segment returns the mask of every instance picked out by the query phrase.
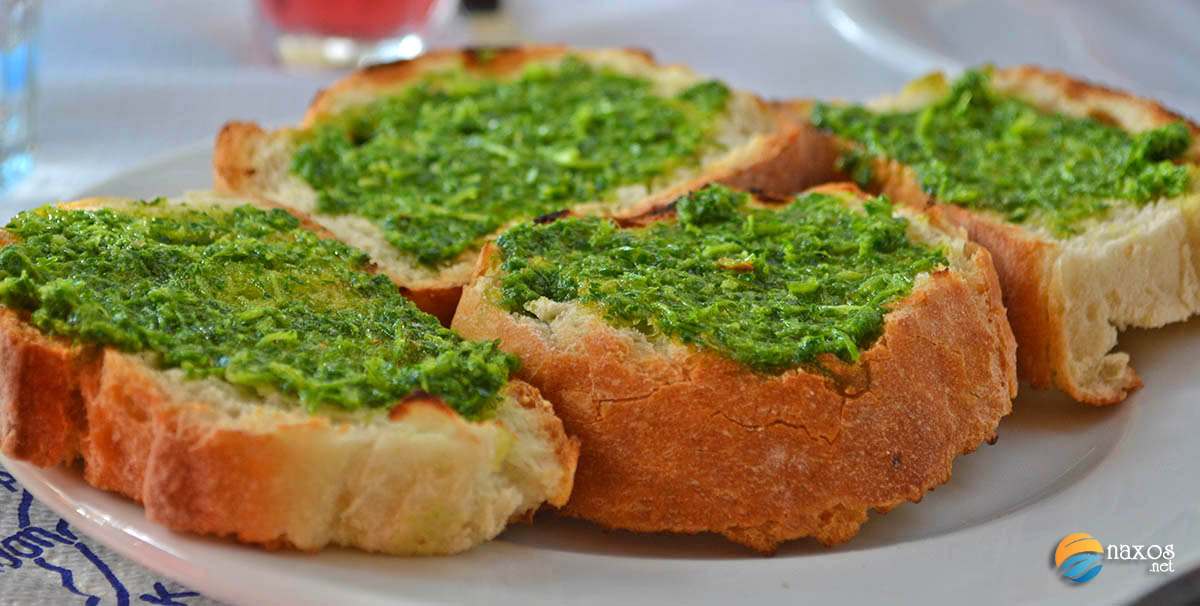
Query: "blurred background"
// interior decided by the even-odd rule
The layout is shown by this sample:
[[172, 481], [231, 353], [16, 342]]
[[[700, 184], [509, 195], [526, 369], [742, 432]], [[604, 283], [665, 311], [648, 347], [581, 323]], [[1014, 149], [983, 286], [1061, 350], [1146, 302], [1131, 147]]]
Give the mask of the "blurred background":
[[[314, 92], [338, 76], [338, 68], [318, 67], [322, 54], [352, 64], [360, 53], [374, 59], [404, 56], [435, 46], [528, 42], [564, 42], [586, 46], [629, 45], [650, 49], [662, 60], [682, 63], [770, 97], [811, 96], [863, 99], [894, 89], [909, 78], [934, 68], [954, 69], [988, 60], [1003, 63], [1033, 61], [1065, 69], [1162, 99], [1193, 116], [1200, 112], [1194, 67], [1200, 58], [1200, 3], [1164, 0], [1141, 2], [1074, 0], [1052, 3], [1029, 0], [613, 0], [512, 0], [459, 2], [455, 0], [64, 0], [45, 2], [6, 0], [4, 77], [6, 151], [22, 150], [22, 104], [28, 102], [35, 160], [30, 171], [0, 196], [6, 210], [66, 197], [133, 166], [177, 148], [209, 140], [224, 121], [237, 117], [279, 126], [297, 120]], [[36, 28], [31, 49], [20, 46]]]

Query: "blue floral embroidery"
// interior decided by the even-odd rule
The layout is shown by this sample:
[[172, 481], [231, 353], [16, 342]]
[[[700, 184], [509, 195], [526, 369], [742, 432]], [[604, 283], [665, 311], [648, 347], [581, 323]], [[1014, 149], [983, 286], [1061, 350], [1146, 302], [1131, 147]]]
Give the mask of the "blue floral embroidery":
[[[83, 541], [72, 532], [68, 523], [60, 517], [53, 530], [32, 524], [30, 514], [33, 498], [29, 492], [24, 490], [8, 472], [0, 470], [0, 488], [12, 494], [20, 493], [20, 499], [16, 514], [18, 530], [0, 541], [0, 573], [6, 573], [8, 569], [19, 569], [27, 561], [42, 569], [55, 573], [62, 587], [70, 593], [83, 598], [85, 606], [98, 606], [102, 601], [102, 597], [82, 591], [76, 584], [77, 571], [49, 562], [45, 556], [56, 548], [67, 547], [75, 549], [98, 571], [111, 587], [117, 606], [129, 606], [131, 597], [129, 591], [107, 563]], [[162, 606], [189, 606], [183, 599], [200, 596], [195, 592], [186, 590], [172, 592], [160, 581], [153, 584], [154, 593], [143, 593], [138, 598], [141, 602]]]
[[153, 584], [157, 595], [143, 594], [139, 597], [142, 601], [163, 606], [188, 606], [186, 603], [177, 601], [175, 599], [190, 597], [196, 597], [200, 594], [191, 591], [175, 592], [170, 591], [161, 583], [157, 582]]
[[5, 471], [0, 470], [0, 486], [12, 493], [14, 493], [20, 489], [14, 477]]

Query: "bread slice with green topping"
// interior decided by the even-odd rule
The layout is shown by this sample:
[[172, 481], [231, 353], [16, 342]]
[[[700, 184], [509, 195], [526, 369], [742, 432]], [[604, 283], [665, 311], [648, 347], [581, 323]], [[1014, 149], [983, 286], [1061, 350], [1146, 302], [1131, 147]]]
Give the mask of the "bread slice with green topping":
[[140, 501], [150, 519], [176, 530], [231, 537], [243, 542], [311, 550], [334, 544], [393, 554], [444, 554], [460, 552], [497, 535], [510, 520], [527, 518], [544, 502], [561, 505], [570, 493], [578, 447], [535, 388], [509, 377], [514, 361], [491, 344], [465, 342], [405, 299], [385, 276], [375, 274], [365, 255], [339, 242], [318, 237], [290, 214], [210, 194], [175, 200], [92, 199], [20, 213], [4, 228], [0, 267], [0, 448], [6, 456], [41, 466], [80, 464], [88, 483]]
[[1126, 353], [1115, 350], [1119, 330], [1131, 327], [1151, 328], [1186, 319], [1200, 311], [1200, 133], [1195, 124], [1153, 102], [1047, 70], [1028, 67], [973, 70], [951, 84], [939, 73], [917, 80], [897, 94], [863, 106], [798, 102], [790, 107], [806, 124], [807, 158], [838, 158], [827, 164], [828, 178], [838, 178], [833, 169], [908, 206], [926, 208], [964, 227], [972, 239], [991, 250], [1017, 342], [1019, 375], [1038, 388], [1056, 387], [1079, 401], [1097, 405], [1117, 403], [1142, 384]]
[[569, 207], [577, 212], [633, 216], [708, 181], [721, 180], [771, 191], [794, 191], [803, 167], [780, 164], [781, 151], [794, 142], [796, 132], [761, 100], [681, 67], [655, 64], [645, 52], [619, 49], [579, 50], [549, 45], [506, 49], [439, 51], [414, 60], [366, 68], [347, 77], [316, 96], [300, 126], [268, 133], [253, 123], [228, 123], [217, 138], [213, 163], [217, 189], [302, 210], [343, 240], [364, 250], [424, 309], [448, 321], [483, 243], [505, 225]]
[[610, 527], [649, 532], [715, 533], [767, 553], [783, 541], [810, 536], [830, 545], [853, 538], [871, 510], [887, 511], [949, 480], [953, 459], [994, 438], [1016, 392], [1014, 345], [989, 254], [958, 231], [918, 213], [865, 197], [853, 185], [829, 185], [785, 203], [749, 200], [745, 195], [714, 185], [681, 198], [668, 208], [619, 225], [607, 219], [570, 217], [516, 226], [487, 246], [451, 325], [467, 338], [494, 339], [523, 362], [518, 375], [543, 391], [582, 446], [574, 493], [562, 511]]

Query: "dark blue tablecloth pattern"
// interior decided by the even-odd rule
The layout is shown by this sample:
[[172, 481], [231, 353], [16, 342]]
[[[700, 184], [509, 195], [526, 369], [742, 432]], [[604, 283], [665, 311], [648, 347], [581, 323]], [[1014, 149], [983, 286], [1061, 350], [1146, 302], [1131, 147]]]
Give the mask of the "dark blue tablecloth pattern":
[[213, 606], [215, 602], [120, 556], [87, 536], [37, 501], [0, 465], [0, 604], [7, 606], [78, 604], [86, 606], [116, 605]]

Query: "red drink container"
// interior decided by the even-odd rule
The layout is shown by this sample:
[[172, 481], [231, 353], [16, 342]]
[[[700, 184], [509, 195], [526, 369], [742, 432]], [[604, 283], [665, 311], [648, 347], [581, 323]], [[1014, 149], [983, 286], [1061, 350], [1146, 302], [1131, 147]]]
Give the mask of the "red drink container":
[[360, 65], [414, 57], [426, 49], [425, 37], [431, 29], [444, 23], [453, 13], [457, 5], [456, 0], [258, 0], [259, 22], [277, 57], [286, 64], [293, 65], [339, 67]]

